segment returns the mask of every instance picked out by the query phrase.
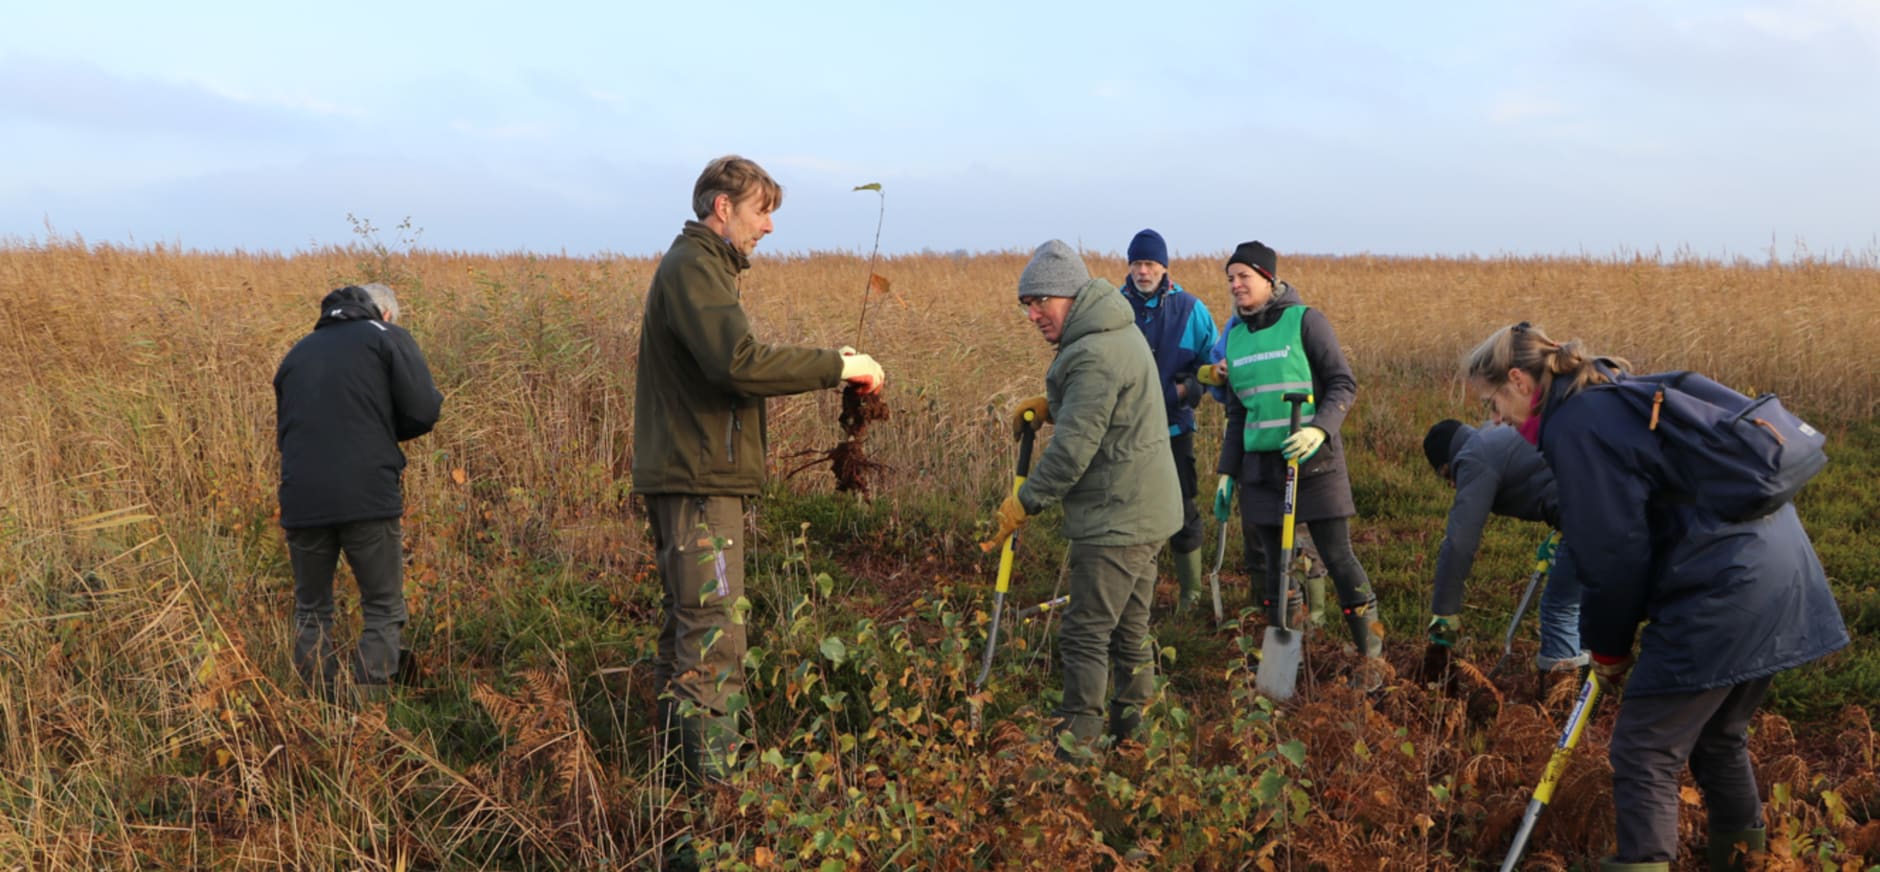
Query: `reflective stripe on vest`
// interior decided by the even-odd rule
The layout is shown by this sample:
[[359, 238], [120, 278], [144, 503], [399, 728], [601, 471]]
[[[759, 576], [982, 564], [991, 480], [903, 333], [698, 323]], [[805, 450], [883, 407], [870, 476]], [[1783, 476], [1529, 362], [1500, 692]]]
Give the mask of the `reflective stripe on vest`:
[[[1312, 393], [1312, 370], [1304, 354], [1301, 327], [1305, 306], [1292, 306], [1283, 310], [1279, 320], [1269, 327], [1254, 332], [1244, 323], [1237, 324], [1228, 338], [1226, 352], [1229, 382], [1237, 398], [1248, 412], [1243, 432], [1243, 448], [1247, 451], [1278, 451], [1290, 432], [1291, 406], [1283, 397], [1288, 393]], [[1300, 406], [1302, 426], [1314, 419], [1314, 403], [1308, 402]]]

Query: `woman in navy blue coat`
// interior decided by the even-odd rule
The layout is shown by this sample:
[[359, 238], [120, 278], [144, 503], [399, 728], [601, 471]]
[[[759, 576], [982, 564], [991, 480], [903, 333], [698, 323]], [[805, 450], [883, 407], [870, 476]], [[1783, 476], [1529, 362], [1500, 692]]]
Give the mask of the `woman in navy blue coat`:
[[1472, 390], [1501, 418], [1538, 446], [1557, 480], [1562, 533], [1575, 547], [1582, 581], [1581, 640], [1603, 679], [1626, 688], [1610, 745], [1618, 851], [1604, 869], [1666, 869], [1676, 853], [1679, 771], [1687, 762], [1709, 811], [1711, 868], [1735, 868], [1742, 850], [1760, 851], [1765, 841], [1758, 791], [1746, 743], [1747, 726], [1775, 674], [1845, 647], [1849, 639], [1825, 575], [1792, 504], [1752, 521], [1730, 522], [1675, 492], [1676, 475], [1647, 419], [1612, 390], [1599, 390], [1627, 366], [1623, 361], [1595, 358], [1576, 341], [1559, 344], [1525, 322], [1498, 331], [1465, 358], [1464, 370]]

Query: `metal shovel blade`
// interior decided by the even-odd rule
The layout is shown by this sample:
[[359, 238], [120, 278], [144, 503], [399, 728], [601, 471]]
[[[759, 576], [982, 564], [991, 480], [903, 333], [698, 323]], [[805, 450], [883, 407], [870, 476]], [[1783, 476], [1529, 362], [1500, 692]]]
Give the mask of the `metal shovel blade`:
[[1302, 631], [1268, 626], [1262, 642], [1261, 661], [1257, 670], [1255, 686], [1258, 691], [1279, 702], [1290, 700], [1295, 692], [1302, 656]]
[[1227, 542], [1226, 523], [1223, 521], [1218, 532], [1217, 552], [1216, 557], [1210, 576], [1210, 587], [1214, 617], [1217, 626], [1224, 621], [1224, 612], [1220, 584], [1220, 574], [1224, 561], [1225, 551]]
[[[1279, 624], [1267, 626], [1263, 639], [1261, 659], [1256, 675], [1255, 688], [1275, 701], [1282, 702], [1290, 700], [1296, 691], [1297, 677], [1301, 666], [1304, 628], [1292, 628], [1293, 613], [1291, 570], [1283, 568], [1279, 599]], [[1293, 556], [1292, 548], [1282, 550], [1282, 567], [1289, 567]]]

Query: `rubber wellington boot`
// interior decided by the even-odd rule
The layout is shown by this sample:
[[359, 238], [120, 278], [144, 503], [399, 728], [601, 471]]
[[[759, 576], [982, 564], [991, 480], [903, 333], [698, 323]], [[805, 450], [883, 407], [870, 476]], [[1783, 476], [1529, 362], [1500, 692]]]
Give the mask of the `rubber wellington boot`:
[[1323, 574], [1315, 576], [1307, 576], [1304, 581], [1309, 613], [1308, 618], [1309, 626], [1315, 629], [1322, 629], [1325, 625], [1325, 615], [1327, 599], [1327, 577]]
[[1374, 598], [1362, 604], [1344, 608], [1343, 611], [1355, 645], [1367, 660], [1381, 658], [1383, 654], [1384, 637], [1386, 629]]
[[[1303, 631], [1307, 627], [1308, 613], [1305, 596], [1300, 590], [1295, 589], [1290, 592], [1289, 603], [1290, 619], [1287, 624], [1288, 629], [1295, 631]], [[1280, 626], [1281, 613], [1273, 599], [1263, 598], [1262, 603], [1265, 612], [1267, 624], [1274, 627]]]
[[[1763, 853], [1766, 849], [1767, 830], [1761, 826], [1753, 829], [1719, 832], [1714, 830], [1710, 833], [1706, 850], [1707, 868], [1713, 872], [1732, 872], [1749, 868], [1748, 861], [1751, 856]], [[1744, 850], [1738, 849], [1739, 844]]]
[[1669, 872], [1671, 865], [1667, 862], [1620, 863], [1609, 859], [1601, 859], [1599, 868], [1603, 872]]
[[737, 731], [737, 718], [733, 716], [700, 715], [676, 718], [679, 744], [679, 762], [682, 777], [686, 785], [722, 783], [728, 776], [740, 738]]
[[1111, 702], [1108, 711], [1108, 732], [1113, 745], [1134, 738], [1140, 727], [1142, 720], [1141, 706]]
[[1175, 575], [1178, 583], [1178, 593], [1175, 604], [1174, 613], [1179, 616], [1192, 612], [1198, 603], [1201, 595], [1202, 555], [1200, 548], [1189, 552], [1172, 554]]
[[[1099, 716], [1085, 715], [1077, 715], [1062, 718], [1050, 735], [1054, 745], [1054, 756], [1061, 761], [1075, 761], [1081, 756], [1087, 756], [1091, 743], [1102, 736], [1106, 727], [1105, 719]], [[1063, 741], [1063, 733], [1069, 733], [1075, 744], [1086, 750], [1082, 752], [1074, 752], [1067, 750]]]
[[1343, 612], [1352, 635], [1354, 643], [1364, 658], [1352, 677], [1351, 686], [1366, 692], [1376, 691], [1384, 682], [1382, 662], [1385, 627], [1374, 597], [1362, 604], [1344, 608]]

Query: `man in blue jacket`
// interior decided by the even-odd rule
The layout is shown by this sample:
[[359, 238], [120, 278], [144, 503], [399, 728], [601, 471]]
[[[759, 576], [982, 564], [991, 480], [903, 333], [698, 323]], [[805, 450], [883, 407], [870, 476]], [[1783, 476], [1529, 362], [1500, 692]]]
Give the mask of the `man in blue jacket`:
[[390, 287], [373, 284], [340, 288], [324, 297], [314, 331], [297, 343], [282, 360], [273, 381], [277, 405], [277, 445], [281, 455], [280, 510], [295, 580], [293, 663], [302, 678], [330, 701], [339, 664], [332, 642], [333, 609], [332, 584], [340, 553], [344, 551], [359, 588], [363, 625], [357, 648], [354, 679], [363, 698], [381, 697], [399, 668], [401, 632], [407, 616], [402, 584], [402, 473], [406, 460], [397, 443], [430, 433], [439, 416], [443, 398], [412, 335], [395, 325], [400, 309]]
[[1205, 391], [1195, 377], [1197, 368], [1209, 362], [1208, 355], [1219, 334], [1206, 305], [1171, 279], [1168, 249], [1163, 237], [1154, 229], [1145, 229], [1135, 235], [1128, 247], [1129, 272], [1121, 291], [1133, 310], [1135, 323], [1147, 341], [1155, 361], [1183, 505], [1183, 526], [1168, 542], [1178, 584], [1175, 613], [1180, 614], [1194, 607], [1200, 596], [1203, 526], [1195, 504], [1197, 479], [1194, 450], [1195, 409]]

